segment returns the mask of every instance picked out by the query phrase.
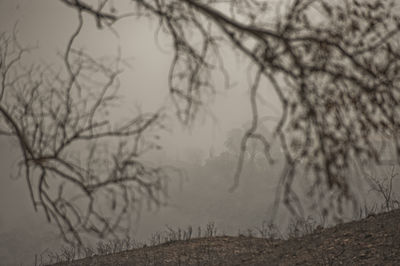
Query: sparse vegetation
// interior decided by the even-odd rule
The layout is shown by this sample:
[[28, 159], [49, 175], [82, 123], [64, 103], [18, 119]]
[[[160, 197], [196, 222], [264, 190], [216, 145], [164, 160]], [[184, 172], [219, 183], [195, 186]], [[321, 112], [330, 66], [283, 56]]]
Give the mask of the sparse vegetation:
[[[166, 226], [165, 230], [153, 233], [147, 241], [139, 242], [129, 237], [97, 242], [96, 247], [76, 248], [65, 246], [58, 251], [52, 251], [48, 250], [35, 259], [35, 265], [45, 265], [54, 263], [69, 262], [74, 260], [98, 256], [109, 255], [117, 256], [123, 252], [140, 252], [146, 250], [145, 254], [144, 265], [157, 265], [162, 262], [169, 265], [184, 265], [192, 255], [190, 247], [196, 241], [203, 241], [197, 248], [194, 265], [211, 265], [219, 262], [220, 251], [221, 247], [216, 247], [213, 243], [219, 239], [237, 239], [240, 251], [234, 249], [227, 252], [233, 257], [238, 254], [251, 253], [260, 248], [258, 240], [262, 240], [269, 245], [275, 246], [282, 241], [297, 240], [312, 234], [321, 234], [325, 231], [333, 229], [324, 228], [324, 224], [320, 217], [308, 216], [306, 218], [300, 217], [292, 217], [284, 231], [271, 221], [263, 221], [260, 226], [238, 231], [237, 237], [230, 237], [220, 232], [214, 222], [209, 222], [205, 226], [196, 228], [189, 226], [184, 229]], [[371, 205], [365, 204], [352, 219], [359, 220], [372, 217], [376, 218], [378, 214], [393, 211], [399, 210], [398, 199], [394, 189], [393, 182], [397, 174], [395, 166], [391, 166], [387, 174], [373, 179], [377, 186], [372, 188], [370, 192], [378, 193], [381, 198], [381, 202], [376, 202]], [[317, 254], [313, 254], [314, 261], [328, 265], [332, 265], [337, 262], [339, 257], [345, 252], [345, 248], [338, 248], [335, 253], [322, 258]], [[174, 245], [179, 242], [181, 246], [177, 255], [172, 260], [168, 259], [169, 255], [164, 249], [169, 245]], [[351, 232], [344, 235], [349, 237]], [[150, 248], [157, 248], [157, 252]]]
[[210, 238], [220, 236], [214, 222], [209, 222], [203, 227], [199, 226], [197, 229], [197, 234], [194, 234], [192, 226], [188, 226], [187, 229], [173, 228], [167, 225], [165, 230], [153, 233], [146, 242], [139, 242], [127, 236], [122, 239], [115, 239], [96, 242], [95, 247], [88, 246], [83, 248], [78, 246], [77, 247], [65, 246], [61, 247], [61, 249], [57, 251], [53, 250], [47, 250], [39, 256], [41, 261], [36, 265], [44, 265], [62, 262], [70, 262], [74, 260], [95, 256], [107, 255], [114, 254], [134, 249], [138, 249], [148, 247], [152, 247], [178, 241], [187, 241], [200, 238]]
[[71, 256], [77, 253], [66, 247], [57, 253], [51, 255], [52, 262], [58, 262], [57, 265], [145, 265], [256, 265], [268, 263], [269, 265], [286, 264], [317, 265], [358, 264], [368, 264], [393, 265], [400, 262], [400, 231], [392, 225], [400, 218], [400, 210], [394, 210], [358, 221], [338, 225], [334, 227], [315, 231], [310, 234], [310, 230], [315, 224], [312, 219], [293, 221], [290, 226], [293, 234], [287, 234], [286, 239], [266, 239], [259, 236], [274, 235], [274, 232], [267, 232], [268, 225], [256, 235], [257, 230], [250, 230], [251, 236], [242, 235], [234, 237], [221, 235], [181, 240], [177, 240], [184, 230], [167, 228], [164, 232], [155, 238], [167, 241], [153, 246], [145, 244], [127, 250], [123, 249], [116, 253], [112, 253], [115, 246], [122, 247], [122, 244], [115, 245], [114, 241], [102, 242], [102, 252], [82, 260], [77, 260], [71, 263]]

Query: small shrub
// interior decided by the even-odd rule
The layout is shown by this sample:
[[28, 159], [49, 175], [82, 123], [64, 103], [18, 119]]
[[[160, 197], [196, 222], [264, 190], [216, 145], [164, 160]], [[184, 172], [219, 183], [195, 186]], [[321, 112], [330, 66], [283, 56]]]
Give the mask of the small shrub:
[[292, 218], [290, 222], [287, 229], [287, 236], [290, 240], [290, 238], [294, 238], [301, 237], [305, 235], [310, 234], [317, 228], [317, 223], [313, 217], [309, 216], [308, 215], [307, 219], [301, 218]]

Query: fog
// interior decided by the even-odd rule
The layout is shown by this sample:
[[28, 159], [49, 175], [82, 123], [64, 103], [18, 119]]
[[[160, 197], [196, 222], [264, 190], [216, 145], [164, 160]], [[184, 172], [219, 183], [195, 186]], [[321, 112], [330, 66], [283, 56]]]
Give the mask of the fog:
[[[159, 143], [162, 149], [145, 156], [156, 164], [166, 164], [175, 166], [183, 170], [184, 175], [172, 177], [169, 183], [167, 206], [147, 208], [144, 203], [137, 221], [134, 222], [132, 236], [140, 240], [147, 240], [153, 232], [164, 230], [168, 226], [174, 228], [192, 226], [201, 226], [213, 221], [221, 232], [236, 235], [238, 231], [256, 227], [270, 218], [282, 165], [279, 160], [273, 165], [269, 165], [267, 161], [246, 162], [238, 187], [232, 192], [228, 191], [234, 183], [233, 175], [237, 160], [237, 156], [227, 142], [228, 137], [234, 135], [234, 129], [243, 133], [244, 125], [249, 122], [250, 114], [248, 72], [247, 66], [241, 59], [231, 55], [227, 66], [233, 75], [230, 81], [232, 85], [228, 90], [218, 89], [204, 109], [190, 127], [183, 126], [176, 120], [166, 83], [171, 56], [168, 40], [161, 35], [157, 39], [154, 34], [157, 24], [146, 19], [138, 20], [127, 18], [117, 23], [114, 28], [118, 36], [108, 29], [98, 30], [93, 19], [86, 19], [83, 31], [78, 38], [77, 46], [86, 49], [95, 56], [120, 54], [130, 62], [120, 77], [121, 86], [119, 91], [121, 104], [112, 114], [112, 118], [117, 121], [125, 119], [138, 109], [148, 113], [165, 106], [169, 115], [167, 129], [161, 132]], [[33, 210], [25, 180], [17, 175], [17, 163], [20, 158], [17, 143], [7, 138], [0, 138], [0, 265], [31, 265], [35, 255], [41, 254], [64, 243], [58, 237], [56, 227], [46, 221], [43, 212]], [[2, 0], [0, 4], [0, 30], [10, 30], [16, 25], [20, 42], [35, 47], [25, 61], [54, 66], [60, 65], [60, 55], [64, 52], [66, 43], [76, 26], [76, 12], [67, 8], [59, 1], [28, 1]], [[267, 103], [261, 114], [266, 117], [278, 117], [281, 111], [277, 96], [269, 90], [263, 90], [260, 97]], [[223, 76], [218, 76], [215, 81], [215, 86], [220, 88], [225, 86]], [[279, 218], [284, 226], [288, 212], [282, 207]], [[281, 158], [279, 147], [273, 147], [273, 157]]]

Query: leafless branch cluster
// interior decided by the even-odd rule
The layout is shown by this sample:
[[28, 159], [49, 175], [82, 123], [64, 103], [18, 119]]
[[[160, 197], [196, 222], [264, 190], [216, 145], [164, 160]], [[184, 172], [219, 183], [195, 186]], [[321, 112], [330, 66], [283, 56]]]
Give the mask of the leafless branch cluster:
[[398, 175], [398, 172], [395, 171], [396, 167], [393, 165], [390, 170], [385, 175], [381, 176], [377, 176], [377, 174], [368, 174], [367, 177], [371, 183], [372, 187], [370, 191], [376, 192], [379, 196], [383, 198], [383, 202], [381, 207], [381, 211], [389, 211], [399, 208], [400, 203], [396, 197], [395, 188], [393, 183]]
[[3, 32], [0, 37], [0, 135], [13, 139], [18, 143], [22, 157], [17, 175], [25, 178], [35, 210], [43, 210], [48, 220], [57, 225], [65, 242], [82, 245], [82, 234], [89, 234], [104, 238], [132, 226], [132, 219], [140, 210], [142, 204], [158, 206], [165, 202], [167, 176], [171, 173], [169, 169], [153, 166], [143, 161], [142, 156], [144, 152], [158, 147], [154, 140], [149, 137], [163, 128], [161, 113], [138, 113], [130, 120], [117, 124], [111, 122], [109, 113], [118, 102], [117, 91], [119, 85], [118, 78], [123, 62], [119, 57], [113, 59], [101, 58], [94, 58], [84, 51], [75, 49], [73, 44], [83, 25], [82, 11], [79, 11], [79, 25], [71, 37], [62, 59], [63, 67], [46, 67], [36, 64], [28, 66], [23, 57], [29, 50], [19, 45], [15, 36]]
[[[283, 149], [286, 163], [281, 179], [282, 192], [278, 193], [293, 212], [298, 212], [300, 207], [296, 208], [297, 195], [292, 188], [294, 178], [301, 172], [312, 179], [310, 195], [315, 195], [321, 185], [333, 193], [325, 210], [332, 209], [337, 202], [341, 206], [344, 200], [351, 199], [352, 192], [347, 179], [353, 162], [380, 161], [379, 147], [376, 143], [381, 135], [389, 136], [391, 144], [397, 146], [397, 155], [400, 155], [399, 121], [399, 37], [400, 19], [396, 11], [396, 1], [356, 0], [306, 0], [280, 1], [274, 6], [271, 1], [251, 0], [238, 1], [198, 0], [141, 0], [132, 2], [132, 9], [159, 21], [160, 29], [171, 37], [175, 54], [170, 70], [169, 85], [171, 93], [177, 104], [178, 116], [187, 122], [195, 114], [205, 95], [213, 88], [209, 80], [212, 70], [219, 69], [226, 74], [220, 49], [230, 48], [247, 58], [255, 72], [250, 98], [252, 113], [252, 123], [242, 140], [238, 165], [235, 177], [237, 185], [242, 168], [247, 142], [251, 138], [259, 141], [265, 148], [265, 153], [268, 157], [271, 144], [278, 141]], [[259, 103], [256, 96], [258, 90], [268, 90], [273, 89], [279, 98], [282, 106], [282, 114], [271, 138], [259, 131]], [[90, 12], [99, 19], [103, 19], [101, 11]], [[70, 1], [77, 8], [85, 1]], [[326, 197], [323, 192], [318, 197]]]

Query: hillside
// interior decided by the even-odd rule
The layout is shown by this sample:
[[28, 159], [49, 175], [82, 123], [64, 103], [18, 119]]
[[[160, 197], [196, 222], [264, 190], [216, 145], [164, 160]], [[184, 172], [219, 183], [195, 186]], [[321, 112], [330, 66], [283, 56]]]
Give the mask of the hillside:
[[234, 265], [345, 265], [353, 264], [360, 265], [400, 265], [400, 209], [390, 212], [372, 216], [362, 220], [338, 225], [332, 228], [320, 229], [309, 235], [294, 239], [273, 241], [265, 239], [245, 237], [233, 237], [225, 236], [195, 239], [186, 241], [175, 241], [152, 247], [146, 247], [104, 256], [96, 256], [67, 263], [60, 263], [55, 265], [76, 265], [80, 266], [97, 265]]

